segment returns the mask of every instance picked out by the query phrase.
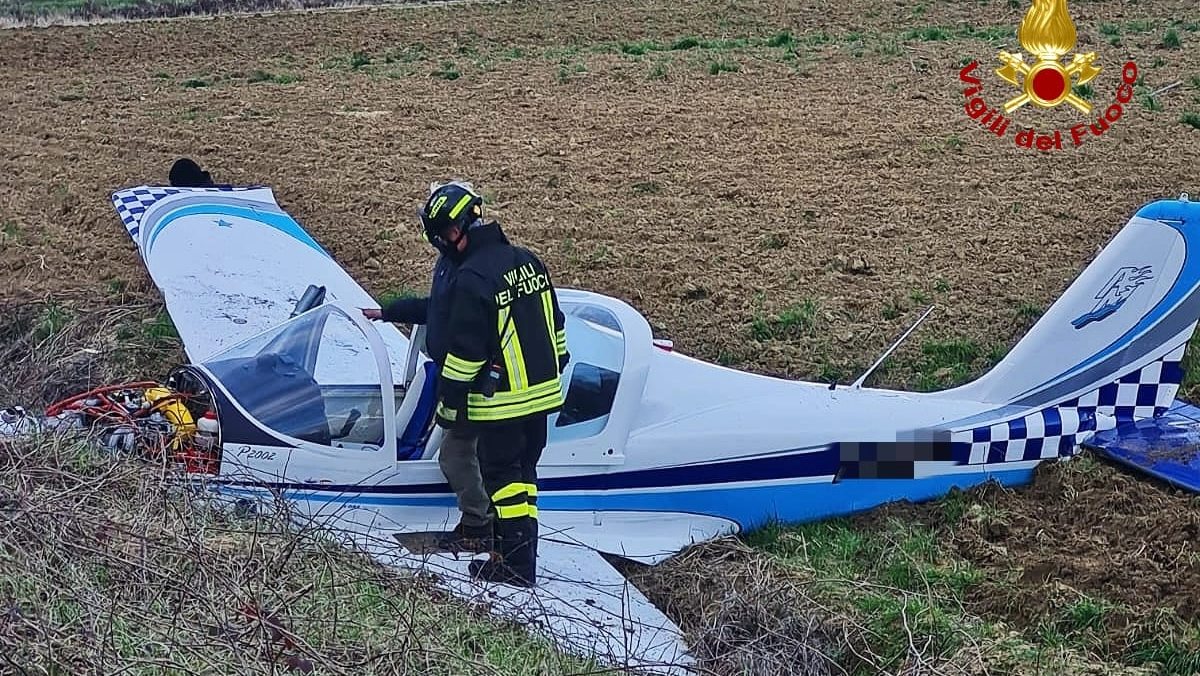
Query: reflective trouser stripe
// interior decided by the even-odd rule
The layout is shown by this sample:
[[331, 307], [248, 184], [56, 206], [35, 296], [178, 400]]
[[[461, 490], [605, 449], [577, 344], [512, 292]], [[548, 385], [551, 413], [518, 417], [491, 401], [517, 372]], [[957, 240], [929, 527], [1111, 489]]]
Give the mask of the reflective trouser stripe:
[[515, 505], [496, 505], [498, 519], [513, 519], [531, 515], [531, 509], [535, 511], [537, 510], [526, 503]]
[[495, 492], [491, 497], [494, 502], [500, 502], [510, 498], [516, 497], [527, 492], [527, 484], [519, 482], [514, 482], [506, 485]]
[[529, 516], [531, 507], [527, 498], [527, 484], [520, 482], [513, 482], [497, 490], [491, 497], [496, 508], [498, 519], [511, 519]]
[[529, 516], [534, 519], [538, 519], [537, 496], [537, 488], [536, 484], [525, 484], [529, 509]]

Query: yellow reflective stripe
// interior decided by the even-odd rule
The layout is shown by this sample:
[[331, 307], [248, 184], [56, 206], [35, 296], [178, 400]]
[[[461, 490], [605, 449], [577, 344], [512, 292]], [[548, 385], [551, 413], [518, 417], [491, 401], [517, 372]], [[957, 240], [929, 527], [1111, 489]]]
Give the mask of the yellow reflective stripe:
[[524, 390], [496, 392], [491, 399], [484, 399], [482, 394], [471, 392], [468, 396], [472, 406], [485, 409], [517, 404], [530, 400], [547, 396], [561, 395], [561, 385], [558, 378], [554, 378]]
[[554, 325], [553, 305], [550, 291], [542, 291], [541, 297], [544, 315], [548, 334], [552, 336], [556, 336], [555, 326]]
[[[510, 390], [521, 390], [528, 387], [528, 376], [524, 367], [523, 355], [518, 334], [515, 324], [508, 324], [508, 328], [500, 337], [501, 345], [504, 345], [503, 356]], [[498, 331], [504, 328], [511, 313], [511, 306], [507, 306], [498, 311]]]
[[442, 371], [442, 375], [451, 380], [462, 382], [469, 382], [473, 380], [484, 364], [484, 360], [474, 361], [467, 361], [451, 353], [447, 355]]
[[525, 483], [527, 484], [524, 484], [526, 492], [530, 498], [536, 499], [538, 493], [538, 489], [536, 484]]
[[527, 505], [527, 516], [528, 516], [534, 519], [538, 519], [538, 508], [534, 505]]
[[529, 382], [528, 373], [525, 367], [525, 362], [519, 334], [514, 324], [512, 328], [512, 333], [511, 340], [506, 348], [506, 360], [508, 353], [511, 353], [513, 362], [516, 368], [509, 373], [510, 389], [519, 391], [529, 389]]
[[566, 344], [565, 329], [556, 329], [554, 320], [553, 299], [549, 290], [542, 292], [543, 308], [548, 332], [553, 338], [555, 345], [556, 355], [561, 356], [566, 353]]
[[491, 497], [493, 502], [500, 502], [506, 499], [520, 495], [527, 492], [527, 484], [519, 482], [514, 482], [504, 486], [496, 491]]
[[562, 405], [561, 393], [555, 393], [530, 401], [510, 404], [499, 407], [480, 409], [473, 406], [468, 410], [468, 418], [473, 421], [499, 421], [543, 412]]
[[498, 519], [509, 519], [518, 518], [530, 515], [530, 506], [523, 503], [522, 504], [506, 506], [496, 506]]
[[473, 197], [469, 194], [463, 196], [449, 212], [449, 217], [454, 219], [471, 200]]

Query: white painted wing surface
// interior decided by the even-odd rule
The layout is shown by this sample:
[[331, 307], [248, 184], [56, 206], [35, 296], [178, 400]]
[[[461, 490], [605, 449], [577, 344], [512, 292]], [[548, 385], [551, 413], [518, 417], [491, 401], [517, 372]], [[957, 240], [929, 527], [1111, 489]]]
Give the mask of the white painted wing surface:
[[467, 570], [472, 555], [416, 554], [398, 546], [385, 529], [377, 529], [355, 535], [355, 544], [382, 563], [436, 574], [440, 586], [464, 600], [487, 604], [492, 615], [517, 622], [551, 640], [562, 650], [611, 666], [631, 669], [639, 674], [692, 675], [695, 664], [679, 627], [594, 549], [543, 537], [538, 548], [538, 585], [532, 589], [473, 580]]
[[[356, 307], [375, 308], [380, 305], [293, 219], [277, 205], [270, 187], [180, 188], [142, 186], [114, 192], [112, 200], [128, 234], [137, 246], [151, 278], [162, 295], [190, 360], [201, 361], [288, 319], [296, 304], [309, 285], [326, 286], [326, 300], [341, 300]], [[408, 346], [407, 338], [393, 325], [378, 322], [377, 327], [390, 351], [394, 382], [402, 382], [404, 360]], [[346, 374], [350, 380], [377, 382], [369, 360], [358, 360], [369, 370]]]

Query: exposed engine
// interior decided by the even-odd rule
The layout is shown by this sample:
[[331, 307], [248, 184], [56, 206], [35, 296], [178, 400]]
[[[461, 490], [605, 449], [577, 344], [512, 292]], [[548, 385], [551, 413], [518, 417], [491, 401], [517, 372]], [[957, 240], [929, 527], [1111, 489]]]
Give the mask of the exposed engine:
[[50, 432], [77, 434], [102, 447], [117, 452], [135, 454], [147, 460], [171, 462], [189, 473], [216, 474], [219, 468], [221, 447], [219, 422], [215, 408], [204, 384], [186, 370], [179, 369], [171, 374], [165, 385], [150, 380], [99, 387], [51, 404], [40, 418], [19, 407], [0, 410], [0, 440]]

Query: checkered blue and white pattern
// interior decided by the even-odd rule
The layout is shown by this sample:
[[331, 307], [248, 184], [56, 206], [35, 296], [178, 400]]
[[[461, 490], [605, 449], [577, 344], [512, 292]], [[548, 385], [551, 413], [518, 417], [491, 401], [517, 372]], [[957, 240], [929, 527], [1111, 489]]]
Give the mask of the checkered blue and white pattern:
[[1072, 456], [1080, 441], [1096, 430], [1097, 415], [1116, 418], [1117, 424], [1160, 415], [1171, 407], [1183, 378], [1182, 360], [1186, 346], [1184, 342], [1161, 359], [1086, 394], [1029, 414], [996, 422], [988, 426], [951, 432], [951, 442], [955, 447], [965, 449], [969, 443], [968, 457], [959, 459], [969, 464], [998, 463]]
[[254, 186], [178, 188], [170, 187], [142, 187], [127, 189], [114, 193], [111, 198], [121, 220], [131, 237], [135, 242], [139, 241], [138, 235], [141, 215], [156, 202], [164, 197], [185, 192], [232, 192], [258, 189]]

